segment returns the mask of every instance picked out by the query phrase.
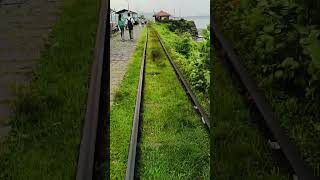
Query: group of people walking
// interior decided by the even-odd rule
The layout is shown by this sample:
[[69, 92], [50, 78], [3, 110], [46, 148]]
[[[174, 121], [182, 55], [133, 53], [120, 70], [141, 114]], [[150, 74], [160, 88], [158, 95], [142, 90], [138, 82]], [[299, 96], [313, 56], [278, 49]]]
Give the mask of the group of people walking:
[[124, 41], [125, 39], [124, 32], [126, 27], [129, 31], [129, 34], [130, 40], [133, 40], [133, 30], [134, 24], [135, 22], [133, 18], [132, 18], [130, 13], [128, 13], [128, 18], [126, 19], [123, 18], [121, 14], [119, 14], [118, 26], [119, 26], [121, 36], [121, 40]]

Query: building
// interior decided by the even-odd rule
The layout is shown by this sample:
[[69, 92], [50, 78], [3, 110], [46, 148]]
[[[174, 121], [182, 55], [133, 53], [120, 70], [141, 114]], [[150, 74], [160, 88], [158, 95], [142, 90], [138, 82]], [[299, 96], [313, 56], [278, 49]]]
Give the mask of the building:
[[136, 12], [125, 9], [123, 9], [115, 13], [119, 14], [117, 15], [121, 14], [123, 18], [126, 18], [124, 19], [128, 18], [128, 13], [130, 13], [132, 18], [133, 18], [136, 23], [137, 24], [139, 20], [138, 21], [139, 17], [138, 19], [138, 13], [136, 13]]
[[111, 9], [110, 10], [110, 26], [112, 31], [117, 25], [118, 19], [118, 17], [120, 15], [117, 14], [115, 10]]
[[166, 12], [161, 10], [161, 11], [153, 15], [154, 18], [155, 16], [155, 21], [169, 20], [171, 15], [170, 14]]

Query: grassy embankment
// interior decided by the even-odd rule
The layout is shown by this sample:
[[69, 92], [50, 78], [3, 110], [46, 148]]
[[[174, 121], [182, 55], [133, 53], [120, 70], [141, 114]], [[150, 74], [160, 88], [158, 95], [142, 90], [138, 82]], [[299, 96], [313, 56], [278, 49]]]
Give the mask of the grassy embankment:
[[138, 84], [139, 80], [139, 76], [142, 54], [143, 54], [145, 38], [146, 34], [146, 29], [142, 32], [136, 48], [128, 66], [128, 69], [120, 86], [116, 93], [111, 109], [110, 120], [110, 140], [111, 138], [110, 147], [111, 160], [110, 175], [111, 179], [124, 179], [125, 175], [127, 160], [128, 151], [130, 140], [132, 123], [134, 114], [136, 97]]
[[12, 122], [13, 129], [8, 140], [0, 146], [0, 179], [12, 180], [39, 179], [51, 180], [64, 179], [74, 179], [78, 154], [78, 150], [81, 137], [82, 125], [85, 112], [89, 77], [93, 56], [94, 44], [100, 6], [100, 0], [69, 0], [64, 3], [63, 13], [55, 26], [50, 36], [50, 44], [43, 53], [39, 61], [39, 65], [35, 68], [32, 82], [26, 87], [21, 88], [18, 93], [18, 97], [15, 104], [16, 108], [16, 115]]
[[169, 24], [160, 24], [158, 23], [154, 25], [155, 28], [162, 38], [171, 56], [177, 65], [184, 76], [189, 82], [193, 91], [199, 100], [201, 104], [208, 114], [210, 114], [209, 107], [210, 103], [209, 96], [210, 74], [209, 65], [209, 46], [210, 39], [206, 39], [202, 42], [197, 42], [190, 37], [185, 34], [177, 34], [169, 30]]
[[208, 134], [204, 128], [201, 121], [192, 106], [173, 70], [167, 58], [158, 41], [154, 30], [150, 28], [150, 34], [147, 57], [144, 96], [142, 135], [140, 146], [141, 148], [141, 156], [139, 160], [139, 176], [143, 179], [209, 179], [209, 143]]
[[244, 101], [244, 97], [239, 93], [239, 89], [235, 82], [231, 79], [231, 75], [214, 55], [212, 55], [214, 67], [212, 73], [212, 82], [211, 107], [212, 115], [211, 142], [212, 150], [211, 169], [214, 179], [219, 180], [231, 179], [244, 180], [282, 180], [289, 179], [287, 172], [276, 165], [273, 160], [270, 147], [267, 144], [266, 140], [263, 135], [259, 132], [258, 128], [252, 120], [252, 117], [250, 111]]

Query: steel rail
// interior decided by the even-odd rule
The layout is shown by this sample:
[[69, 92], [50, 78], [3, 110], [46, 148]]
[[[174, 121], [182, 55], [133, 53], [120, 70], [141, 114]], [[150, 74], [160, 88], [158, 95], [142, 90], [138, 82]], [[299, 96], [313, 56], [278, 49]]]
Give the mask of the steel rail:
[[134, 180], [135, 176], [135, 172], [136, 158], [138, 142], [139, 124], [141, 117], [141, 113], [143, 90], [144, 82], [145, 68], [145, 64], [147, 52], [148, 38], [148, 28], [147, 30], [146, 37], [143, 54], [141, 62], [140, 73], [138, 88], [136, 99], [136, 103], [134, 116], [132, 128], [130, 144], [129, 146], [128, 159], [125, 179], [128, 180]]
[[[101, 0], [101, 5], [96, 37], [93, 64], [92, 63], [90, 85], [87, 100], [86, 114], [85, 117], [84, 122], [77, 166], [76, 179], [79, 180], [83, 180], [100, 179], [102, 171], [104, 170], [96, 171], [96, 167], [102, 165], [96, 163], [104, 160], [100, 159], [108, 156], [103, 153], [107, 151], [106, 147], [107, 140], [101, 137], [105, 137], [107, 133], [102, 133], [106, 131], [107, 109], [103, 109], [104, 107], [108, 107], [108, 93], [104, 92], [108, 87], [108, 76], [109, 58], [108, 54], [109, 50], [109, 38], [107, 24], [109, 20], [109, 1], [105, 0]], [[97, 149], [98, 147], [102, 149]]]
[[165, 47], [163, 42], [160, 36], [157, 31], [155, 31], [158, 39], [161, 45], [175, 72], [185, 91], [192, 103], [194, 107], [194, 108], [198, 114], [200, 116], [203, 123], [206, 127], [209, 132], [210, 132], [210, 123], [209, 118], [205, 111], [203, 109], [201, 105], [197, 99], [195, 95], [191, 89], [187, 81], [184, 77], [183, 75], [172, 59], [169, 53]]
[[315, 177], [310, 169], [306, 166], [304, 161], [301, 158], [301, 156], [296, 149], [296, 147], [290, 142], [288, 137], [283, 128], [281, 127], [279, 122], [276, 118], [271, 105], [267, 101], [264, 95], [259, 92], [256, 84], [251, 78], [247, 72], [244, 66], [235, 53], [228, 41], [224, 38], [217, 25], [213, 17], [211, 17], [211, 30], [213, 38], [211, 38], [211, 45], [222, 49], [227, 57], [227, 59], [236, 74], [240, 78], [241, 82], [252, 98], [256, 107], [263, 118], [267, 127], [272, 135], [280, 146], [280, 149], [283, 153], [285, 157], [288, 161], [292, 169], [298, 178], [300, 180], [316, 180], [320, 177]]

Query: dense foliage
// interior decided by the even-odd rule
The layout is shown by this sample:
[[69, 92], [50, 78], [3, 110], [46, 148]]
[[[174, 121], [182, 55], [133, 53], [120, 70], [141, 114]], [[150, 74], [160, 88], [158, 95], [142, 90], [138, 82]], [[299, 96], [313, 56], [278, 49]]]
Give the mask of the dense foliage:
[[283, 125], [287, 129], [290, 136], [298, 146], [308, 164], [315, 168], [319, 167], [320, 157], [320, 145], [316, 142], [320, 141], [320, 71], [320, 5], [319, 1], [311, 0], [306, 1], [298, 0], [230, 0], [216, 0], [214, 4], [214, 15], [224, 34], [230, 40], [251, 74], [259, 83], [259, 87], [265, 91], [269, 99], [272, 103]]
[[209, 63], [210, 59], [209, 55], [210, 47], [210, 34], [208, 29], [204, 30], [204, 34], [205, 40], [201, 42], [195, 41], [192, 36], [188, 33], [183, 33], [183, 34], [171, 32], [170, 30], [171, 24], [157, 24], [156, 28], [161, 35], [166, 45], [169, 49], [174, 59], [193, 88], [199, 96], [202, 96], [204, 101], [208, 101], [209, 96], [208, 94], [210, 83], [210, 76]]
[[178, 20], [174, 20], [170, 19], [171, 20], [165, 20], [161, 22], [164, 23], [168, 25], [169, 30], [178, 34], [188, 33], [191, 34], [194, 38], [198, 35], [198, 31], [194, 22], [195, 21], [190, 21], [183, 19]]

